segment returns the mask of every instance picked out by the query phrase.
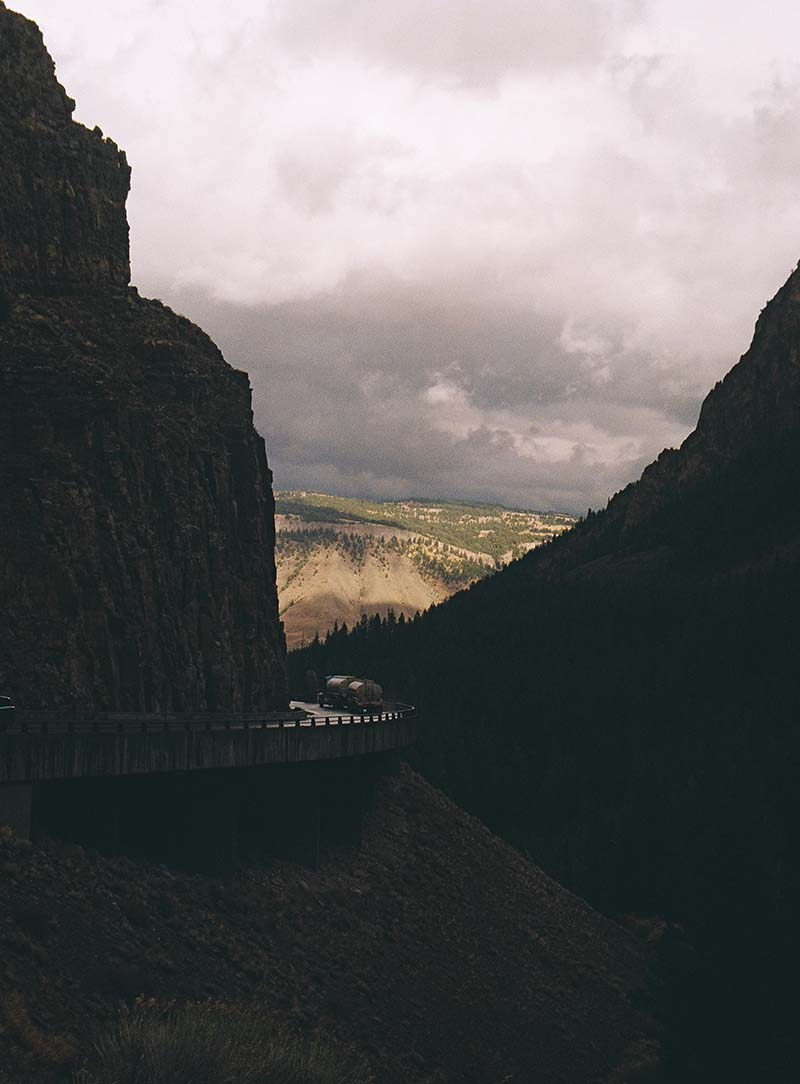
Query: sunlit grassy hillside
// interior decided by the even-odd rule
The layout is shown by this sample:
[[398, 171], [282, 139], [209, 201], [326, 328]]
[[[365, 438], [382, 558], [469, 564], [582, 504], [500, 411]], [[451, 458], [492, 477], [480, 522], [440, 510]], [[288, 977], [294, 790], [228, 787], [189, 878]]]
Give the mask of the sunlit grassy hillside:
[[381, 502], [300, 491], [276, 492], [277, 562], [280, 605], [290, 649], [341, 623], [353, 624], [365, 613], [386, 615], [390, 610], [412, 616], [497, 569], [570, 526], [574, 519], [564, 514], [513, 510], [494, 505], [474, 505], [458, 502], [407, 501]]

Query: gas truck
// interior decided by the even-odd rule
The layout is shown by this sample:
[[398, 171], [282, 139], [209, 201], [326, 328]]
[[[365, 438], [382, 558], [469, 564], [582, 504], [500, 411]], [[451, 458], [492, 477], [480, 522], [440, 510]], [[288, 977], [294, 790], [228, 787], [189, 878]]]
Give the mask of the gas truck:
[[381, 686], [374, 681], [349, 675], [334, 675], [325, 677], [323, 688], [318, 697], [319, 706], [329, 707], [348, 712], [378, 712], [383, 710], [383, 691]]

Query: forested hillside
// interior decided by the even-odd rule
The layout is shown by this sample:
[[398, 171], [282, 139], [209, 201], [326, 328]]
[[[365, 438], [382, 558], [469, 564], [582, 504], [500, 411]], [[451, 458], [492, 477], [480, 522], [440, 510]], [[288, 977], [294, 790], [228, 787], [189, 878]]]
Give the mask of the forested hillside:
[[575, 517], [564, 513], [510, 509], [499, 505], [477, 504], [455, 501], [375, 501], [302, 491], [276, 491], [276, 514], [296, 515], [306, 521], [344, 524], [351, 523], [369, 523], [408, 531], [463, 550], [483, 554], [494, 563], [501, 564], [518, 557], [572, 525]]
[[697, 429], [678, 451], [665, 451], [640, 480], [563, 536], [403, 627], [374, 621], [290, 657], [294, 681], [307, 669], [364, 673], [421, 707], [426, 723], [418, 760], [426, 775], [574, 889], [610, 913], [656, 914], [681, 924], [691, 945], [689, 975], [677, 984], [671, 1033], [677, 1080], [793, 1080], [794, 988], [800, 953], [796, 919], [800, 882], [795, 826], [800, 822], [800, 691], [797, 679], [800, 524], [796, 497], [800, 476], [800, 272], [796, 272], [761, 316], [751, 350], [705, 401]]
[[481, 578], [557, 534], [574, 521], [565, 514], [526, 512], [485, 505], [470, 505], [457, 502], [380, 502], [295, 491], [277, 494], [276, 553], [281, 614], [290, 648], [311, 641], [316, 633], [358, 623], [364, 613], [411, 617]]

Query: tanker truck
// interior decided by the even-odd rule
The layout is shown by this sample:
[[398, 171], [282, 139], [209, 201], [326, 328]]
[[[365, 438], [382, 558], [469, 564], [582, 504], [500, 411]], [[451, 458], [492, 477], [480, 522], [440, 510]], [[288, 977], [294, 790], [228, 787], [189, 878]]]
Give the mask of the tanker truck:
[[324, 686], [318, 697], [319, 706], [330, 707], [349, 712], [366, 712], [381, 711], [383, 707], [383, 691], [380, 685], [371, 680], [363, 679], [350, 675], [333, 675], [325, 678]]

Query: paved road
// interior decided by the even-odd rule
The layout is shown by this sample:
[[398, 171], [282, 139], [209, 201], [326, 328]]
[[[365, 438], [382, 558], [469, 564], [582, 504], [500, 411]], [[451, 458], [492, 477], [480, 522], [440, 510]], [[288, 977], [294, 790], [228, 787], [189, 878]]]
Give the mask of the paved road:
[[301, 710], [315, 717], [324, 717], [326, 713], [324, 709], [320, 708], [318, 704], [310, 702], [304, 702], [292, 700], [289, 706], [291, 710]]
[[[334, 709], [329, 707], [322, 708], [316, 703], [310, 702], [290, 701], [290, 710], [301, 710], [317, 718], [326, 718], [336, 719], [340, 717], [350, 719], [351, 712], [338, 712]], [[381, 713], [376, 712], [371, 714], [376, 716], [388, 713], [402, 712], [409, 709], [409, 705], [391, 702], [385, 702]], [[357, 720], [362, 717], [356, 712], [353, 717]], [[369, 719], [370, 713], [366, 713], [366, 717]]]

